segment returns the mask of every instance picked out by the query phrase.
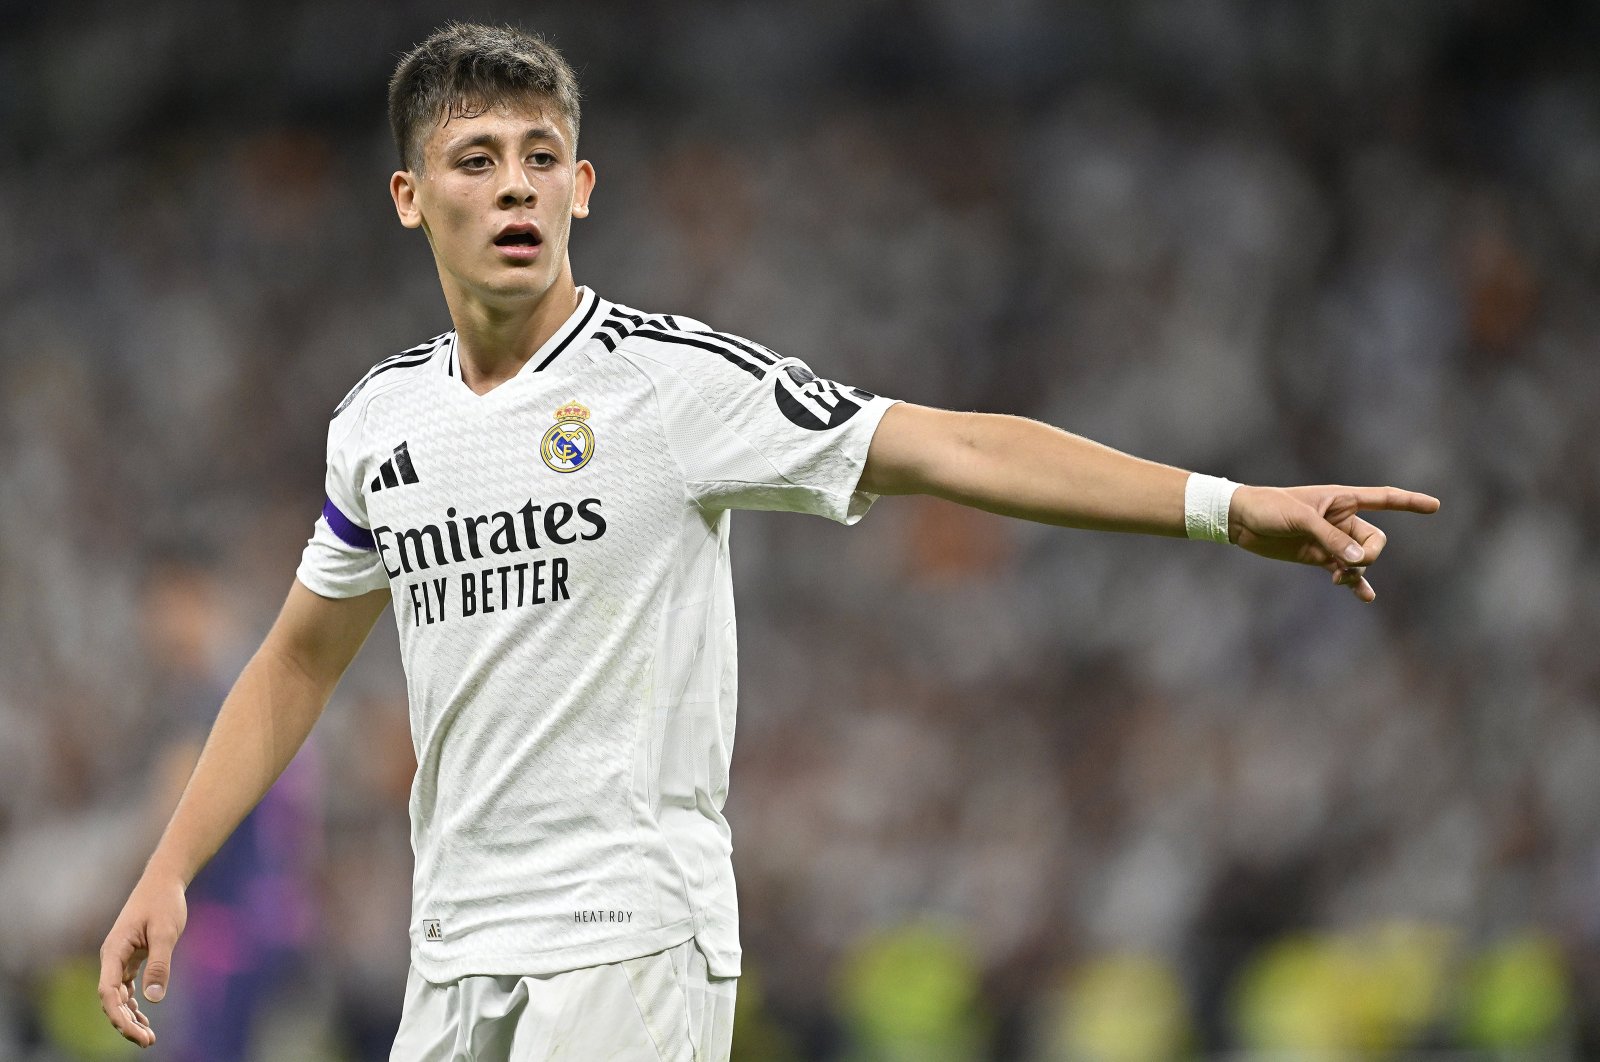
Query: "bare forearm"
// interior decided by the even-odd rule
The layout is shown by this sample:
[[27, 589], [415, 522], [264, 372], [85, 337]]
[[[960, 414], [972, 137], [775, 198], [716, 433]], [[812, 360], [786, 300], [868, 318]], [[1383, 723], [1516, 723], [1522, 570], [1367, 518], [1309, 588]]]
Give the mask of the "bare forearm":
[[[860, 489], [877, 494], [925, 493], [1004, 515], [1064, 526], [1180, 537], [1185, 535], [1185, 495], [1192, 482], [1187, 471], [1134, 457], [1052, 427], [1018, 417], [955, 412], [901, 403], [888, 408], [876, 429], [859, 482]], [[1286, 488], [1250, 486], [1226, 487], [1226, 494], [1208, 493], [1204, 481], [1194, 500], [1197, 522], [1216, 521], [1218, 499], [1225, 496], [1227, 540], [1259, 556], [1323, 567], [1364, 602], [1376, 597], [1364, 574], [1383, 549], [1385, 535], [1356, 514], [1363, 509], [1431, 513], [1439, 508], [1438, 498], [1390, 487], [1305, 486]]]
[[894, 464], [912, 472], [866, 487], [881, 493], [924, 492], [999, 514], [1068, 527], [1174, 536], [1184, 536], [1184, 494], [1187, 471], [1138, 458], [1045, 424], [1012, 416], [917, 409], [913, 415], [929, 420], [928, 428], [916, 435], [921, 453]]
[[331, 690], [297, 667], [289, 658], [265, 645], [248, 663], [222, 705], [193, 773], [149, 863], [151, 869], [178, 876], [188, 884], [262, 797], [296, 754], [323, 710]]

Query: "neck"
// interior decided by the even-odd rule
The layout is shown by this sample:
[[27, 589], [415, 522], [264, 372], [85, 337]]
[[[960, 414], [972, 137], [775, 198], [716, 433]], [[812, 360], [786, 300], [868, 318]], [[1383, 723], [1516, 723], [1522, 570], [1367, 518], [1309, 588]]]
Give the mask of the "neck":
[[483, 300], [463, 292], [447, 293], [447, 303], [457, 335], [457, 350], [463, 381], [475, 392], [481, 395], [512, 378], [572, 314], [580, 299], [569, 269], [563, 269], [553, 284], [538, 298], [508, 304]]

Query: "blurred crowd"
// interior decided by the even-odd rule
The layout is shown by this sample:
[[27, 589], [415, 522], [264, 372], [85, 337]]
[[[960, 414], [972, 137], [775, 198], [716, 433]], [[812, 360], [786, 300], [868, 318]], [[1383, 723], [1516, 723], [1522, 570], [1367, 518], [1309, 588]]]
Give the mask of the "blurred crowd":
[[[1273, 565], [1215, 546], [1027, 526], [927, 499], [884, 499], [856, 529], [779, 513], [734, 518], [742, 697], [730, 799], [745, 951], [735, 1057], [742, 1060], [1158, 1060], [1254, 1052], [1341, 1058], [1600, 1057], [1600, 507], [1600, 59], [1600, 10], [1569, 2], [890, 2], [395, 5], [226, 2], [5, 6], [0, 13], [0, 420], [0, 1058], [39, 1062], [126, 1057], [95, 1001], [96, 951], [170, 812], [221, 697], [271, 621], [321, 503], [325, 420], [366, 366], [449, 327], [424, 240], [393, 222], [383, 84], [399, 54], [450, 16], [512, 21], [550, 35], [576, 66], [586, 94], [581, 152], [599, 171], [593, 215], [573, 232], [575, 276], [608, 297], [751, 336], [835, 379], [922, 404], [1030, 415], [1142, 456], [1251, 483], [1390, 482], [1443, 498], [1439, 516], [1376, 519], [1392, 536], [1367, 608], [1315, 570]], [[396, 640], [385, 618], [340, 688], [309, 745], [230, 850], [198, 878], [151, 1059], [386, 1059], [403, 994], [411, 862], [405, 808], [412, 758]]]

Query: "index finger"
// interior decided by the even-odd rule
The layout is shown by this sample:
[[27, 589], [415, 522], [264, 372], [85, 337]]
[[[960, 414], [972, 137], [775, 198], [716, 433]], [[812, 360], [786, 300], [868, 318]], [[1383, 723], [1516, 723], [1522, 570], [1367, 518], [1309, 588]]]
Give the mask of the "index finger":
[[119, 990], [129, 979], [126, 974], [127, 955], [109, 950], [102, 950], [98, 991], [103, 1005], [109, 1013], [112, 1008], [121, 1003]]
[[132, 999], [131, 989], [132, 975], [127, 969], [128, 960], [132, 957], [125, 944], [121, 952], [103, 952], [98, 991], [103, 1011], [113, 1026], [124, 1038], [142, 1046], [148, 1046], [148, 1027], [139, 1020], [142, 1016], [137, 1013], [137, 1002]]
[[1435, 513], [1440, 507], [1439, 499], [1426, 494], [1389, 487], [1358, 487], [1350, 489], [1356, 499], [1358, 510], [1403, 511], [1425, 514]]

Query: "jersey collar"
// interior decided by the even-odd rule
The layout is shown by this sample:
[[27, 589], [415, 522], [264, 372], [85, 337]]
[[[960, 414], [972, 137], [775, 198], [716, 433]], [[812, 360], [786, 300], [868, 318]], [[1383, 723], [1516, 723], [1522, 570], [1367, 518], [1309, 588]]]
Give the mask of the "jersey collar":
[[[577, 290], [580, 297], [577, 307], [562, 324], [528, 360], [512, 379], [545, 370], [574, 345], [578, 345], [592, 334], [594, 329], [605, 316], [609, 304], [586, 286], [579, 286]], [[461, 378], [457, 345], [458, 333], [451, 331], [447, 355], [444, 360], [446, 373], [457, 379]]]

